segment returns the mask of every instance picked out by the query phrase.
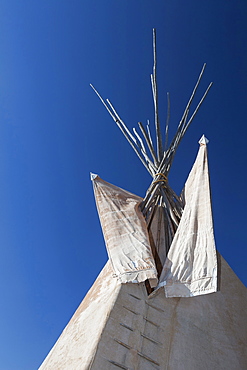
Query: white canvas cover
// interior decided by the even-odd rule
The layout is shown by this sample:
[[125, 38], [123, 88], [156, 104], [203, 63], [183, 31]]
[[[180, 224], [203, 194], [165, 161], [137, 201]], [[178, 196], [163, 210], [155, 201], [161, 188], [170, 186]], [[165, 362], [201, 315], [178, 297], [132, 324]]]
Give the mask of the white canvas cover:
[[145, 220], [138, 206], [142, 199], [131, 193], [118, 187], [103, 181], [100, 177], [93, 175], [92, 177], [96, 202], [105, 241], [109, 257], [116, 275], [120, 282], [125, 283], [129, 282], [136, 283], [142, 282], [148, 279], [152, 287], [157, 286], [157, 273], [154, 260], [151, 249]]
[[158, 287], [164, 286], [166, 297], [188, 297], [215, 292], [217, 291], [217, 261], [213, 228], [210, 191], [206, 141], [199, 144], [201, 144], [197, 158], [186, 182], [184, 190], [185, 206], [181, 220], [175, 235], [169, 251], [163, 268]]
[[71, 319], [39, 369], [40, 370], [117, 370], [121, 369], [142, 370], [246, 370], [247, 349], [246, 312], [247, 298], [246, 289], [223, 258], [219, 255], [220, 290], [213, 294], [197, 296], [192, 299], [182, 298], [166, 298], [163, 289], [159, 289], [155, 296], [148, 296], [144, 283], [136, 284], [122, 284], [116, 279], [112, 279], [113, 270], [111, 264], [107, 263], [103, 270]]

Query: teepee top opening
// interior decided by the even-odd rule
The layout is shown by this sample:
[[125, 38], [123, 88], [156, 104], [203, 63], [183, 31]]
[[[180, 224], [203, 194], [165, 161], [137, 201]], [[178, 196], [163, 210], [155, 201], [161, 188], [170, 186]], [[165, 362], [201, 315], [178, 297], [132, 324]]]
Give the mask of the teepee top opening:
[[132, 134], [108, 98], [105, 101], [92, 84], [90, 85], [98, 96], [105, 107], [145, 167], [153, 179], [144, 199], [141, 206], [142, 211], [148, 220], [149, 214], [148, 210], [151, 202], [153, 203], [155, 197], [159, 192], [164, 183], [167, 187], [168, 179], [168, 175], [177, 149], [182, 139], [194, 118], [212, 85], [212, 81], [208, 86], [202, 97], [191, 115], [190, 108], [203, 75], [206, 65], [204, 64], [194, 88], [183, 113], [175, 134], [169, 145], [168, 144], [169, 125], [170, 113], [170, 102], [169, 93], [167, 93], [167, 114], [164, 140], [162, 137], [159, 115], [158, 102], [158, 90], [156, 72], [157, 59], [156, 54], [156, 30], [153, 28], [153, 54], [154, 58], [153, 71], [151, 75], [151, 82], [153, 95], [154, 109], [154, 117], [156, 140], [156, 146], [152, 141], [149, 122], [146, 127], [140, 122], [138, 122], [139, 134], [134, 127]]
[[[158, 97], [158, 90], [156, 72], [157, 59], [156, 50], [156, 30], [153, 28], [153, 72], [151, 75], [151, 82], [153, 95], [154, 109], [154, 125], [155, 129], [156, 143], [153, 143], [150, 128], [149, 121], [146, 127], [140, 122], [138, 122], [139, 132], [134, 128], [132, 133], [119, 115], [109, 99], [104, 100], [94, 86], [90, 85], [93, 89], [117, 125], [153, 179], [144, 197], [139, 206], [141, 211], [146, 221], [149, 230], [154, 219], [157, 221], [158, 214], [161, 210], [163, 214], [163, 219], [162, 223], [165, 227], [166, 243], [166, 251], [168, 252], [181, 218], [184, 207], [183, 197], [177, 195], [169, 185], [168, 178], [169, 172], [176, 152], [180, 143], [212, 86], [212, 81], [208, 86], [198, 103], [195, 109], [191, 111], [191, 106], [202, 78], [206, 65], [204, 64], [177, 127], [176, 133], [169, 144], [169, 136], [170, 102], [169, 92], [167, 95], [167, 114], [165, 126], [165, 137], [162, 138], [159, 114]], [[205, 140], [201, 143], [206, 144]]]

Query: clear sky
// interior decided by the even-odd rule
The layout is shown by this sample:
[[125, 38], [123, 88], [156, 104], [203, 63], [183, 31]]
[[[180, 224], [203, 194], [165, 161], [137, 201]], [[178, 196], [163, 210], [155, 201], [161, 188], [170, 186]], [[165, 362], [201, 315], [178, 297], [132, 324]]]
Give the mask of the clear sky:
[[32, 370], [38, 368], [97, 276], [106, 261], [107, 257], [94, 200], [89, 171], [97, 173], [105, 180], [143, 197], [151, 179], [146, 171], [90, 87], [92, 82], [104, 98], [110, 99], [129, 128], [149, 119], [153, 125], [153, 110], [150, 79], [152, 68], [152, 27], [157, 28], [158, 78], [161, 120], [164, 125], [166, 114], [166, 91], [171, 93], [171, 131], [174, 131], [204, 62], [207, 66], [197, 98], [197, 102], [210, 81], [215, 83], [179, 149], [170, 176], [170, 182], [176, 192], [180, 192], [197, 153], [199, 139], [203, 133], [210, 139], [208, 146], [216, 242], [217, 248], [243, 282], [247, 284], [246, 259], [246, 198], [247, 76], [247, 2], [243, 0], [117, 0], [1, 0], [0, 5], [0, 290], [1, 294], [0, 307], [0, 370]]

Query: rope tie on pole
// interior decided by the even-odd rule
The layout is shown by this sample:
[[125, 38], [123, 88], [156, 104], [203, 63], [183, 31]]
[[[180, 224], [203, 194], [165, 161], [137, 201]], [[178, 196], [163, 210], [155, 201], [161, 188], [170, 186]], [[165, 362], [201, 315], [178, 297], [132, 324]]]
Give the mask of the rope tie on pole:
[[155, 184], [159, 182], [168, 182], [168, 178], [162, 173], [156, 173], [155, 176], [156, 179], [158, 176], [162, 176], [163, 178], [162, 179], [158, 179], [154, 181], [153, 180], [153, 184]]

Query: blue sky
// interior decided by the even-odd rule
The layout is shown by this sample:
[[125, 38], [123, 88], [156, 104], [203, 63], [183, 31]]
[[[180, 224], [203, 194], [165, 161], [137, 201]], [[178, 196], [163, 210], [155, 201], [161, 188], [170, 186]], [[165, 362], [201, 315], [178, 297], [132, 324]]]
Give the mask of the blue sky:
[[30, 370], [38, 368], [104, 265], [107, 257], [94, 200], [89, 171], [97, 173], [104, 179], [143, 197], [151, 179], [90, 87], [92, 82], [104, 98], [110, 99], [129, 128], [149, 119], [153, 124], [153, 110], [150, 79], [152, 68], [152, 27], [157, 28], [158, 79], [161, 120], [164, 124], [166, 116], [166, 91], [171, 93], [171, 131], [174, 132], [204, 61], [207, 66], [197, 98], [197, 102], [210, 81], [215, 83], [179, 149], [170, 176], [170, 184], [179, 194], [197, 153], [198, 141], [203, 133], [211, 140], [208, 145], [216, 242], [217, 248], [243, 282], [247, 284], [246, 261], [246, 186], [247, 48], [246, 44], [247, 26], [247, 5], [246, 1], [212, 0], [155, 0], [121, 0], [117, 1], [81, 0], [1, 0], [0, 5], [0, 276], [1, 301], [0, 306], [1, 327], [0, 334], [0, 370]]

